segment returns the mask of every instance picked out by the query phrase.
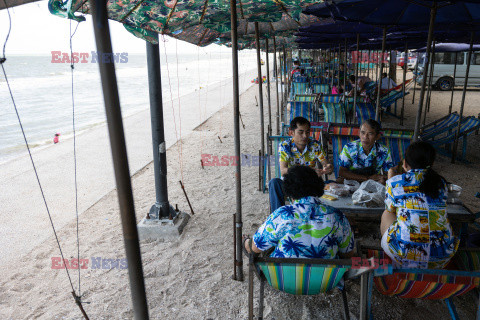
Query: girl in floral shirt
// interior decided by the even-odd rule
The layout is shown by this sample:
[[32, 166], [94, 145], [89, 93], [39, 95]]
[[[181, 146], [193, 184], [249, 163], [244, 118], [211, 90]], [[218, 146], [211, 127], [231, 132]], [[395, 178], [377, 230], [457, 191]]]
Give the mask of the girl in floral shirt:
[[385, 201], [386, 209], [383, 213], [380, 230], [382, 234], [382, 247], [387, 255], [397, 264], [405, 268], [442, 268], [455, 253], [458, 247], [458, 240], [453, 234], [451, 226], [447, 217], [446, 208], [447, 193], [445, 180], [431, 168], [435, 159], [435, 149], [426, 142], [414, 142], [407, 149], [403, 167], [406, 173], [392, 177], [386, 184], [386, 197]]

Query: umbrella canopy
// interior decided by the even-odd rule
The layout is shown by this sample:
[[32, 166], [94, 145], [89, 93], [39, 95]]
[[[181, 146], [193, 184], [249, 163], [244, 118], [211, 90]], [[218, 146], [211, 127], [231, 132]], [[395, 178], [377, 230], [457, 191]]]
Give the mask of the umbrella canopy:
[[[156, 41], [155, 33], [165, 34], [181, 40], [189, 42], [199, 46], [203, 46], [213, 43], [219, 43], [228, 42], [230, 38], [230, 5], [229, 1], [203, 0], [167, 0], [163, 1], [149, 0], [114, 0], [108, 2], [107, 8], [109, 19], [123, 23], [126, 29], [136, 36], [153, 43]], [[255, 32], [254, 23], [259, 22], [259, 30], [261, 38], [277, 36], [289, 36], [301, 26], [307, 26], [321, 20], [316, 17], [301, 13], [306, 6], [316, 2], [315, 0], [305, 0], [301, 1], [287, 0], [282, 1], [270, 0], [248, 0], [237, 3], [238, 26], [238, 36], [247, 40], [252, 40]], [[75, 13], [89, 14], [91, 9], [87, 0], [73, 0], [65, 4], [60, 0], [49, 0], [49, 7], [52, 14], [72, 19], [81, 20], [82, 17], [75, 17]]]
[[370, 24], [393, 26], [399, 25], [406, 26], [416, 26], [423, 27], [429, 23], [430, 17], [430, 9], [436, 4], [438, 8], [435, 20], [435, 25], [458, 24], [476, 24], [480, 22], [480, 0], [467, 0], [463, 1], [455, 0], [445, 1], [419, 0], [415, 1], [407, 0], [343, 0], [323, 3], [310, 6], [305, 9], [304, 13], [311, 14], [321, 17], [332, 17], [336, 19], [350, 21], [359, 21]]
[[[469, 51], [470, 47], [470, 45], [465, 43], [436, 43], [435, 46], [435, 52], [460, 52]], [[478, 45], [473, 45], [473, 51], [479, 51], [480, 49], [480, 44], [476, 44]], [[422, 47], [414, 51], [419, 52], [426, 52], [426, 47]]]

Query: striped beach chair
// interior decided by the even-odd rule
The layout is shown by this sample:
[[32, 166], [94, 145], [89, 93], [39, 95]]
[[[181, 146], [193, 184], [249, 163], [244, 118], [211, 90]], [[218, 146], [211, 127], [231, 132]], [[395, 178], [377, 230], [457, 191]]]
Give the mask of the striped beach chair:
[[297, 77], [293, 79], [291, 85], [291, 98], [293, 99], [296, 94], [306, 94], [309, 88], [309, 84], [306, 77]]
[[443, 133], [449, 130], [453, 126], [458, 123], [459, 116], [457, 112], [454, 112], [430, 123], [426, 125], [421, 128], [422, 132], [421, 137], [422, 140], [427, 140], [434, 139], [438, 135]]
[[315, 102], [317, 98], [317, 95], [315, 94], [296, 94], [295, 97], [295, 101], [304, 102]]
[[362, 124], [365, 121], [369, 119], [375, 119], [375, 107], [373, 104], [369, 103], [361, 103], [357, 102], [355, 112], [356, 110], [356, 116], [358, 124]]
[[346, 123], [346, 115], [344, 105], [344, 103], [342, 99], [344, 95], [322, 94], [318, 100], [322, 105], [324, 112], [324, 121], [331, 123]]
[[312, 84], [312, 89], [313, 93], [320, 94], [328, 94], [331, 92], [329, 84]]
[[313, 102], [305, 101], [290, 101], [290, 121], [294, 119], [296, 117], [303, 117], [310, 121], [316, 121], [317, 118], [315, 110], [315, 105]]
[[332, 259], [328, 260], [318, 259], [276, 258], [269, 258], [255, 257], [250, 254], [249, 273], [249, 314], [249, 319], [253, 319], [253, 274], [254, 272], [260, 281], [260, 290], [258, 308], [258, 319], [263, 319], [264, 291], [265, 282], [273, 288], [294, 295], [314, 295], [329, 292], [338, 287], [341, 291], [343, 306], [343, 315], [344, 319], [349, 319], [348, 303], [344, 285], [344, 279], [349, 279], [358, 276], [357, 272], [351, 268], [352, 262], [350, 259]]
[[328, 82], [325, 78], [321, 77], [312, 77], [310, 81], [311, 85], [316, 84], [328, 84]]
[[[480, 128], [480, 120], [472, 116], [463, 119], [461, 124], [459, 138], [463, 140], [462, 153], [460, 159], [466, 160], [467, 141], [467, 137], [475, 131]], [[455, 138], [457, 130], [457, 125], [453, 125], [448, 133], [444, 136], [438, 139], [434, 140], [427, 140], [441, 153], [450, 156], [452, 151], [450, 150], [450, 146], [453, 145]], [[441, 146], [445, 146], [444, 150], [440, 149]]]
[[[372, 312], [372, 289], [373, 284], [380, 293], [384, 295], [393, 296], [410, 299], [444, 300], [447, 306], [452, 319], [458, 319], [458, 315], [452, 300], [453, 297], [460, 296], [480, 286], [480, 271], [478, 268], [478, 263], [480, 251], [476, 250], [464, 250], [460, 249], [445, 269], [393, 269], [391, 273], [383, 276], [371, 274], [368, 275], [368, 297], [364, 300], [367, 304], [365, 309], [370, 319], [373, 319]], [[365, 248], [367, 253], [367, 257], [373, 257], [382, 261], [391, 262], [390, 258], [379, 248]], [[480, 311], [479, 305], [477, 300], [477, 319], [479, 319]]]

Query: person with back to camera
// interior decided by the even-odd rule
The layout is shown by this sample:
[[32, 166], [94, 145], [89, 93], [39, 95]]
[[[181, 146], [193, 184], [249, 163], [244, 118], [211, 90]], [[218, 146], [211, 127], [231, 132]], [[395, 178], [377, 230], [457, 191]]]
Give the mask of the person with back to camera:
[[[329, 174], [333, 172], [333, 166], [327, 161], [325, 152], [317, 141], [310, 139], [310, 123], [306, 118], [300, 117], [295, 117], [290, 124], [290, 132], [293, 138], [283, 141], [279, 146], [279, 162], [281, 175], [284, 176], [287, 172], [289, 167], [300, 165], [308, 166], [315, 168], [318, 162], [322, 163], [323, 169], [316, 168], [315, 172], [320, 176], [324, 174]], [[285, 204], [285, 197], [283, 191], [283, 181], [279, 178], [275, 178], [269, 181], [269, 187], [270, 207], [272, 212]]]
[[379, 123], [372, 119], [368, 119], [361, 125], [359, 139], [346, 144], [343, 148], [339, 158], [339, 178], [337, 182], [343, 183], [343, 179], [354, 180], [361, 182], [369, 180], [373, 180], [378, 182], [384, 184], [387, 179], [387, 173], [394, 165], [390, 152], [385, 146], [376, 141], [381, 138], [381, 128]]
[[441, 268], [452, 258], [458, 247], [459, 241], [453, 234], [451, 226], [447, 217], [446, 206], [447, 195], [446, 182], [439, 174], [432, 169], [436, 153], [434, 148], [428, 142], [414, 142], [407, 148], [404, 166], [406, 173], [395, 176], [387, 181], [385, 203], [386, 209], [382, 216], [380, 230], [382, 237], [382, 247], [387, 255], [397, 264], [406, 268]]
[[323, 259], [348, 258], [354, 255], [354, 236], [348, 220], [339, 210], [321, 203], [319, 197], [323, 196], [324, 188], [323, 181], [312, 168], [304, 166], [295, 166], [289, 168], [284, 180], [284, 187], [286, 195], [295, 200], [293, 204], [280, 207], [272, 213], [256, 232], [253, 237], [253, 241], [248, 236], [244, 236], [244, 249], [250, 253], [250, 248], [256, 253], [260, 253], [274, 247], [273, 253], [269, 257], [286, 258], [314, 258]]

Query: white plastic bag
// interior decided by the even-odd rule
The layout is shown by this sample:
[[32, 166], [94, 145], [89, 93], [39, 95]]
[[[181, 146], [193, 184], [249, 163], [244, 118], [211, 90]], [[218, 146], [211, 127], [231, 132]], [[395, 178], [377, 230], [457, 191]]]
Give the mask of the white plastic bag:
[[327, 193], [339, 197], [346, 197], [350, 195], [350, 193], [348, 189], [342, 184], [341, 184], [332, 183], [328, 185]]
[[359, 188], [353, 193], [352, 198], [353, 204], [358, 205], [363, 205], [367, 207], [379, 207], [383, 206], [385, 197], [385, 186], [373, 180], [368, 180], [362, 183], [361, 183]]
[[346, 180], [345, 178], [344, 182], [345, 188], [351, 193], [355, 192], [360, 186], [360, 183], [358, 181], [352, 180]]

